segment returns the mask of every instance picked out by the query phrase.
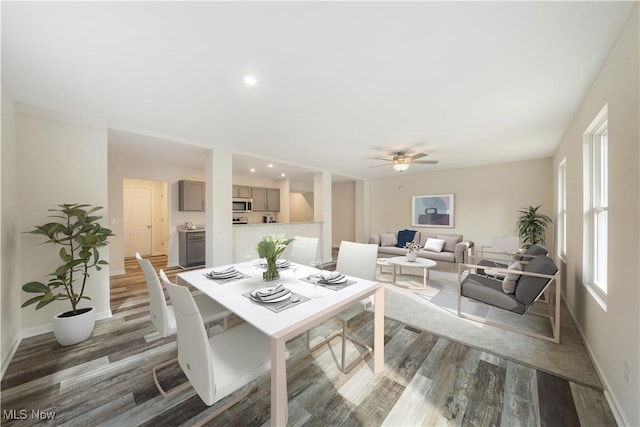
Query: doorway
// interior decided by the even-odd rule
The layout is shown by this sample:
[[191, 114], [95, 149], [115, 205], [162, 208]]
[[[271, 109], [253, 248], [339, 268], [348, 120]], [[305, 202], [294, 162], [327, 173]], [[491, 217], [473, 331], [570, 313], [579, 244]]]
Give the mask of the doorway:
[[137, 251], [143, 256], [168, 255], [168, 183], [164, 181], [145, 180], [125, 178], [123, 182], [123, 221], [124, 243], [124, 258], [134, 257]]

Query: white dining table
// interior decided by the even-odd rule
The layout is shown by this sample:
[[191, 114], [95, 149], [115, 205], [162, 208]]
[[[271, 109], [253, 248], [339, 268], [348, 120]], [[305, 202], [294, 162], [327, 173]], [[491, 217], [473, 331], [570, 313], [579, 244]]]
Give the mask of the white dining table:
[[[381, 283], [349, 276], [355, 283], [337, 291], [314, 285], [300, 279], [320, 271], [309, 267], [300, 265], [294, 277], [293, 269], [280, 270], [280, 279], [266, 283], [262, 278], [262, 271], [251, 262], [233, 264], [237, 270], [250, 276], [244, 279], [221, 284], [205, 277], [204, 273], [213, 270], [209, 268], [187, 271], [177, 275], [178, 284], [190, 284], [271, 338], [271, 426], [286, 426], [288, 418], [288, 407], [286, 361], [286, 342], [306, 331], [345, 309], [354, 303], [372, 295], [374, 296], [374, 330], [373, 371], [375, 375], [384, 371], [384, 289]], [[310, 299], [279, 312], [274, 312], [253, 302], [243, 294], [252, 291], [281, 283], [295, 293], [309, 297]], [[230, 266], [219, 266], [216, 270]]]

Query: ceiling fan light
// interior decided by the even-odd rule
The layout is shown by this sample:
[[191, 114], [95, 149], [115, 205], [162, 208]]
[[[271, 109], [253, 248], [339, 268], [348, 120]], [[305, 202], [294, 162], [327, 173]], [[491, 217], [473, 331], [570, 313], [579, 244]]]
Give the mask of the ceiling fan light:
[[394, 164], [393, 165], [393, 169], [399, 172], [402, 172], [408, 169], [409, 168], [409, 164], [407, 163], [396, 163]]

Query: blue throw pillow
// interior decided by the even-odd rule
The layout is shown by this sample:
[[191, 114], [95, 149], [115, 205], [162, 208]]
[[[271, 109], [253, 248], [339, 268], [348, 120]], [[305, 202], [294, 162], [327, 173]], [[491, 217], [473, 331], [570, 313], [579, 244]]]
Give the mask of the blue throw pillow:
[[414, 230], [400, 230], [398, 233], [398, 237], [396, 247], [403, 248], [404, 248], [406, 243], [412, 241], [415, 235], [416, 231]]

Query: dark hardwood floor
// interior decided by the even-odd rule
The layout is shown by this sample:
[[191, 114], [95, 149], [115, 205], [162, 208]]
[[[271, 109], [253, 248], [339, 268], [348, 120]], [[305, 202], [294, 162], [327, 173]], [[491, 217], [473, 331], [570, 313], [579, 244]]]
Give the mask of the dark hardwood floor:
[[[594, 390], [389, 319], [385, 319], [385, 372], [377, 376], [372, 375], [369, 359], [346, 376], [339, 371], [340, 346], [338, 339], [309, 355], [304, 336], [295, 339], [287, 344], [291, 356], [287, 363], [290, 425], [335, 426], [421, 425], [504, 426], [527, 425], [554, 426], [595, 426], [616, 425], [601, 389]], [[2, 426], [51, 425], [174, 426], [191, 424], [211, 411], [191, 389], [173, 398], [164, 399], [155, 388], [151, 372], [153, 366], [176, 356], [175, 337], [160, 339], [149, 319], [146, 282], [134, 259], [126, 261], [127, 274], [111, 278], [112, 318], [97, 322], [93, 336], [83, 343], [69, 347], [59, 347], [51, 333], [23, 339], [1, 382]], [[270, 421], [270, 379], [267, 373], [257, 381], [256, 388], [247, 399], [216, 418], [210, 425], [262, 425]], [[352, 323], [354, 334], [364, 341], [372, 342], [371, 313], [364, 313]], [[161, 383], [168, 388], [186, 380], [176, 363], [162, 371]], [[313, 331], [317, 339], [335, 326], [329, 322]], [[166, 257], [152, 257], [157, 270], [166, 264]], [[165, 269], [172, 280], [179, 269]], [[242, 321], [234, 316], [230, 321], [230, 328]], [[349, 351], [352, 357], [358, 349], [350, 346]]]

